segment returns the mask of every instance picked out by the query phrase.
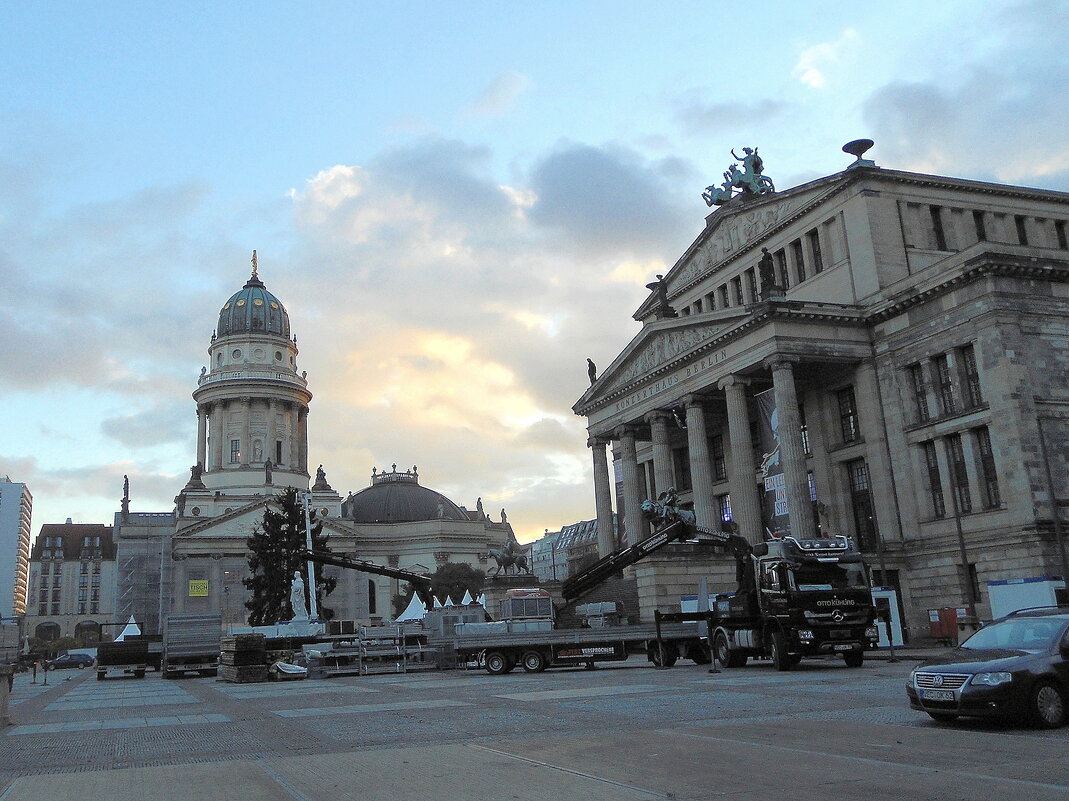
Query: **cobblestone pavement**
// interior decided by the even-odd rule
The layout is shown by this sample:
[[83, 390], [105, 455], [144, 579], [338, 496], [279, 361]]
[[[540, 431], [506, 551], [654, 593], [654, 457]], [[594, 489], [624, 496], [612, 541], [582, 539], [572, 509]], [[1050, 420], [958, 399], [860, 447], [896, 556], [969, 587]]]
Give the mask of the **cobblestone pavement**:
[[1064, 760], [1069, 728], [1046, 733], [983, 721], [941, 726], [908, 708], [902, 685], [915, 661], [871, 661], [855, 671], [836, 661], [811, 661], [783, 674], [762, 663], [716, 674], [687, 662], [661, 671], [634, 661], [593, 671], [560, 670], [499, 676], [459, 671], [243, 685], [202, 678], [167, 681], [157, 675], [96, 681], [92, 670], [50, 673], [48, 687], [17, 675], [12, 698], [12, 725], [0, 733], [0, 801], [25, 801], [74, 793], [93, 798], [274, 798], [304, 801], [357, 791], [364, 798], [397, 798], [449, 789], [448, 798], [661, 798], [756, 797], [776, 792], [799, 798], [854, 798], [878, 791], [889, 798], [992, 798], [1023, 791], [1032, 799], [1068, 797], [1069, 769]]

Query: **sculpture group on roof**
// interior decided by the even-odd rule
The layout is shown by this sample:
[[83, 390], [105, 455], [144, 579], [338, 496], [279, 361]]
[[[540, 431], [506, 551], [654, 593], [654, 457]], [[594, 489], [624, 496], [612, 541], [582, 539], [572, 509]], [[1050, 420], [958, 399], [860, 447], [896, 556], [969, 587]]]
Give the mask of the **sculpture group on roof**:
[[[725, 181], [719, 186], [710, 185], [702, 195], [708, 206], [721, 206], [738, 196], [755, 196], [774, 193], [775, 189], [772, 180], [763, 174], [763, 161], [757, 152], [757, 148], [743, 147], [744, 156], [740, 157], [731, 149], [731, 154], [744, 167], [740, 171], [738, 163], [734, 163], [723, 173]], [[736, 189], [740, 190], [739, 194], [733, 194]]]

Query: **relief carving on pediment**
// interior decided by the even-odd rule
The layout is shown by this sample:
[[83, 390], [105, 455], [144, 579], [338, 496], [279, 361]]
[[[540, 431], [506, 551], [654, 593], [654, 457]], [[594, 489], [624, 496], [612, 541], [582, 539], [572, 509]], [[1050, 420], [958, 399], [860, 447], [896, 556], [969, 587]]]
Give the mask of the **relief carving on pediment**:
[[628, 383], [655, 370], [667, 362], [697, 347], [702, 343], [718, 335], [726, 326], [692, 326], [685, 329], [661, 332], [636, 352], [622, 367], [606, 389], [611, 389]]

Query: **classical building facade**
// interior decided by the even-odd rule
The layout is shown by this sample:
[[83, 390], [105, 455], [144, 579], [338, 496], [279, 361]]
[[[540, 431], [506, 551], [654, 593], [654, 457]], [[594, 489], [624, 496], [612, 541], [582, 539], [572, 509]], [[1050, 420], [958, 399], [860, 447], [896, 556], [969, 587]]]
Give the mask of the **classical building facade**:
[[44, 524], [32, 548], [29, 567], [29, 593], [24, 630], [27, 635], [48, 641], [64, 637], [74, 637], [86, 642], [113, 636], [117, 631], [110, 631], [107, 625], [113, 622], [115, 575], [115, 552], [112, 527], [99, 524], [73, 524], [69, 518], [65, 524]]
[[[694, 507], [700, 525], [717, 527], [729, 519], [754, 543], [782, 526], [769, 517], [780, 513], [793, 534], [844, 533], [856, 538], [872, 567], [875, 584], [896, 586], [908, 628], [916, 635], [928, 632], [928, 609], [975, 604], [978, 617], [988, 617], [986, 581], [1065, 574], [1062, 538], [1069, 458], [1069, 194], [883, 169], [861, 157], [844, 171], [779, 193], [747, 194], [727, 202], [708, 216], [703, 230], [634, 314], [642, 329], [572, 408], [588, 421], [601, 551], [612, 549], [611, 520], [614, 500], [630, 543], [648, 530], [639, 512], [641, 501], [674, 486]], [[778, 448], [761, 449], [762, 407], [773, 408]], [[609, 447], [621, 481], [610, 481]]]
[[[473, 513], [419, 483], [417, 470], [373, 471], [371, 485], [344, 498], [329, 483], [321, 465], [313, 480], [309, 470], [308, 421], [311, 398], [306, 374], [297, 367], [298, 348], [285, 307], [260, 281], [254, 256], [252, 277], [222, 307], [208, 347], [209, 364], [203, 370], [194, 394], [198, 423], [196, 465], [176, 500], [170, 541], [159, 546], [170, 556], [162, 562], [158, 580], [166, 589], [160, 604], [161, 614], [219, 610], [227, 624], [245, 624], [247, 592], [242, 583], [248, 572], [246, 540], [263, 519], [264, 509], [281, 491], [290, 488], [307, 493], [334, 553], [429, 574], [445, 562], [465, 562], [485, 569], [489, 548], [500, 547], [512, 530], [505, 520], [492, 522], [480, 506]], [[338, 580], [336, 589], [324, 603], [339, 618], [372, 621], [391, 618], [391, 599], [398, 591], [397, 581], [355, 571], [326, 567]], [[166, 528], [135, 514], [122, 524], [123, 544], [128, 530], [142, 540], [128, 549], [133, 559], [151, 567], [154, 537], [167, 537]]]
[[11, 481], [9, 476], [0, 476], [0, 618], [19, 617], [26, 613], [30, 549], [30, 533], [32, 509], [32, 495], [25, 483]]

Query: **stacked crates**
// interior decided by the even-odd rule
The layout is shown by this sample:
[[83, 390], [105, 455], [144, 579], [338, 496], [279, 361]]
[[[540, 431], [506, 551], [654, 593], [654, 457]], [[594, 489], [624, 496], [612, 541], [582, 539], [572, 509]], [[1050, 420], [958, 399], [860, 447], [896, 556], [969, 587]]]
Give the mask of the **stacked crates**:
[[268, 680], [268, 671], [265, 635], [257, 633], [224, 636], [221, 641], [222, 677], [224, 681], [238, 683], [264, 682]]

